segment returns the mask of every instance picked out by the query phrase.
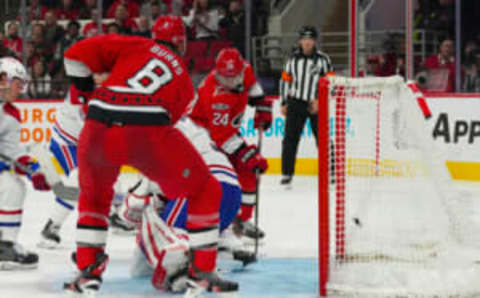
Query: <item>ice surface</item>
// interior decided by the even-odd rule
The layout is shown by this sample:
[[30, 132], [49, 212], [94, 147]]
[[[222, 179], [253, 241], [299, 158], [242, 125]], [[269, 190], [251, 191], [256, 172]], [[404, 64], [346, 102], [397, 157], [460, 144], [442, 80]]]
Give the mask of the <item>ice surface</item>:
[[[317, 242], [318, 208], [317, 181], [316, 177], [295, 177], [292, 190], [286, 190], [279, 185], [280, 176], [263, 176], [260, 191], [260, 226], [267, 232], [266, 244], [260, 248], [261, 260], [244, 270], [236, 270], [224, 275], [240, 283], [240, 297], [316, 297], [318, 287], [317, 268]], [[53, 200], [53, 194], [34, 192], [29, 186], [24, 212], [24, 220], [20, 235], [20, 242], [28, 248], [41, 254], [39, 268], [33, 271], [0, 272], [0, 298], [15, 298], [32, 297], [36, 298], [53, 297], [64, 297], [62, 290], [63, 282], [70, 280], [76, 271], [69, 257], [74, 248], [75, 215], [68, 219], [61, 231], [63, 246], [57, 250], [50, 250], [35, 248], [40, 232], [47, 219], [48, 213]], [[110, 234], [107, 251], [110, 256], [110, 262], [104, 277], [104, 281], [99, 297], [181, 297], [181, 295], [167, 295], [153, 289], [148, 278], [134, 279], [129, 276], [129, 268], [134, 246], [134, 237]], [[220, 267], [225, 266], [221, 260]]]

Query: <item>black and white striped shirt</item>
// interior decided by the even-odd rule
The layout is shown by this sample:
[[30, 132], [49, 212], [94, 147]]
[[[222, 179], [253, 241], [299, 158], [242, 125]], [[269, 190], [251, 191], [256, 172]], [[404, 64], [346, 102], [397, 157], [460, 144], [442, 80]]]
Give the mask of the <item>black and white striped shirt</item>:
[[293, 98], [299, 100], [309, 101], [317, 97], [318, 80], [332, 70], [331, 60], [326, 54], [320, 51], [316, 51], [312, 56], [305, 56], [299, 48], [291, 56], [286, 63], [280, 81], [280, 95], [282, 105], [285, 104], [288, 98]]

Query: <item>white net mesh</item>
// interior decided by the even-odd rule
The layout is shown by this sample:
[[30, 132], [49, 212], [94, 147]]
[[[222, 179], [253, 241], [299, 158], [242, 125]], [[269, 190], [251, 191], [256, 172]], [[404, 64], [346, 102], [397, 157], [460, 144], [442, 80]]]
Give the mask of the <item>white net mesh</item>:
[[328, 96], [330, 115], [330, 157], [331, 181], [329, 195], [329, 235], [330, 239], [328, 281], [327, 288], [330, 293], [367, 297], [466, 297], [480, 295], [480, 265], [476, 263], [480, 258], [478, 237], [480, 218], [475, 198], [458, 192], [453, 184], [440, 152], [434, 145], [426, 121], [417, 105], [415, 94], [398, 77], [384, 78], [350, 79], [332, 76], [329, 80]]

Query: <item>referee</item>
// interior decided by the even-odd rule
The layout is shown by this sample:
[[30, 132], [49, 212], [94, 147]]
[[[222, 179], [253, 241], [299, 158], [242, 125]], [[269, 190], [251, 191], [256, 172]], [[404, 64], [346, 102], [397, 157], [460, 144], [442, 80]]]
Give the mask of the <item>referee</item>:
[[280, 86], [281, 108], [281, 114], [286, 117], [285, 132], [284, 138], [282, 144], [282, 175], [281, 184], [290, 187], [294, 173], [294, 168], [299, 140], [307, 118], [309, 118], [315, 138], [317, 138], [317, 112], [318, 108], [317, 93], [318, 80], [332, 70], [330, 58], [316, 48], [317, 32], [314, 26], [304, 26], [299, 31], [299, 47], [291, 56], [286, 63], [281, 76]]

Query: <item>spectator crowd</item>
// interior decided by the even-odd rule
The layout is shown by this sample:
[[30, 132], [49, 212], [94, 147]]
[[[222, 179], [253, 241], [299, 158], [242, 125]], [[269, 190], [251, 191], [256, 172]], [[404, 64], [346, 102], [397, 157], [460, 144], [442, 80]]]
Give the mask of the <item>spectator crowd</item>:
[[[424, 58], [418, 56], [414, 57], [415, 78], [423, 89], [429, 91], [452, 92], [458, 91], [469, 92], [480, 92], [480, 34], [465, 34], [466, 41], [461, 54], [461, 90], [455, 90], [456, 67], [455, 48], [455, 20], [454, 16], [455, 6], [454, 0], [418, 0], [414, 20], [414, 28], [428, 30], [437, 34], [440, 38], [433, 54]], [[390, 36], [384, 46], [383, 52], [368, 57], [365, 71], [365, 75], [378, 76], [388, 76], [396, 74], [405, 76], [405, 44], [403, 35], [395, 37]], [[414, 35], [414, 41], [421, 37]]]
[[[32, 98], [62, 98], [65, 94], [65, 75], [63, 67], [63, 52], [76, 42], [84, 38], [103, 33], [113, 33], [151, 37], [151, 27], [158, 16], [165, 14], [181, 15], [187, 27], [189, 40], [205, 43], [205, 51], [197, 54], [206, 59], [200, 60], [209, 62], [201, 68], [205, 70], [213, 66], [211, 57], [219, 50], [218, 45], [227, 46], [234, 45], [245, 55], [245, 14], [242, 0], [104, 0], [100, 11], [96, 0], [30, 0], [27, 12], [28, 25], [21, 31], [19, 17], [6, 23], [5, 30], [0, 30], [0, 56], [14, 56], [25, 62], [32, 81], [28, 89], [28, 96]], [[192, 67], [196, 57], [192, 57], [190, 46], [187, 50], [186, 62]], [[261, 0], [255, 0], [254, 12], [260, 12]], [[255, 35], [259, 22], [255, 15], [253, 29]], [[213, 47], [215, 51], [208, 50]]]
[[[74, 43], [84, 38], [103, 33], [113, 33], [151, 37], [151, 27], [158, 16], [165, 14], [181, 15], [188, 29], [189, 45], [184, 59], [186, 64], [193, 73], [208, 72], [213, 66], [215, 56], [222, 47], [234, 45], [245, 57], [245, 27], [246, 17], [243, 0], [103, 0], [100, 8], [95, 0], [28, 0], [27, 25], [24, 29], [20, 25], [20, 18], [9, 20], [0, 32], [0, 56], [15, 56], [25, 62], [32, 79], [27, 95], [32, 98], [62, 98], [65, 94], [65, 77], [62, 60], [64, 51]], [[418, 0], [414, 18], [415, 29], [422, 29], [434, 32], [441, 37], [431, 56], [426, 57], [414, 56], [415, 77], [425, 90], [451, 92], [455, 91], [456, 68], [455, 70], [454, 7], [454, 0]], [[368, 57], [362, 75], [373, 76], [388, 76], [396, 74], [405, 76], [405, 40], [403, 35], [388, 37], [383, 46], [383, 51]], [[475, 29], [461, 37], [465, 40], [461, 55], [462, 59], [461, 76], [462, 85], [459, 91], [470, 92], [480, 92], [480, 36]], [[252, 0], [252, 35], [262, 35], [266, 33], [266, 23], [269, 0]], [[413, 35], [417, 42], [421, 37]]]

